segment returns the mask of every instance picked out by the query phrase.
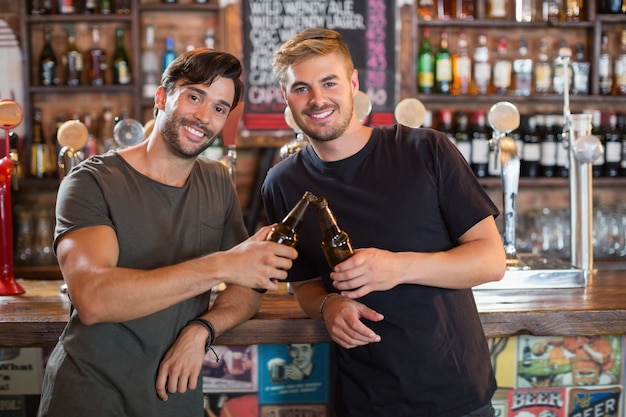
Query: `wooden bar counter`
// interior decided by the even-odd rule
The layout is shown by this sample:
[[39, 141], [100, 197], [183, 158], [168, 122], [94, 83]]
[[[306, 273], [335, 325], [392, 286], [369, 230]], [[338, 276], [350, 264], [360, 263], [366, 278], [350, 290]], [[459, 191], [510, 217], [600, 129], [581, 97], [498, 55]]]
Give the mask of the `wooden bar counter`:
[[[503, 337], [521, 334], [546, 335], [579, 335], [626, 334], [626, 271], [603, 271], [593, 275], [585, 288], [537, 290], [494, 290], [474, 291], [485, 333], [489, 337]], [[55, 344], [66, 323], [70, 305], [67, 296], [59, 292], [60, 280], [18, 280], [27, 293], [17, 296], [0, 296], [0, 347], [49, 347]], [[324, 342], [330, 341], [322, 322], [308, 319], [300, 309], [293, 295], [281, 291], [266, 294], [261, 310], [254, 318], [219, 338], [217, 344], [267, 344]]]

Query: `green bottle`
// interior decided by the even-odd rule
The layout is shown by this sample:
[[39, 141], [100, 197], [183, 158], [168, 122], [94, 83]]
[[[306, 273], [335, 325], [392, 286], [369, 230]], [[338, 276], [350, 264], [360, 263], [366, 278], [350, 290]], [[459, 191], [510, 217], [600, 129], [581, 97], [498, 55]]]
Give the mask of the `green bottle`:
[[417, 79], [418, 89], [419, 93], [430, 94], [433, 92], [434, 84], [434, 56], [431, 47], [430, 32], [430, 28], [424, 28], [418, 55], [418, 75]]
[[440, 45], [438, 50], [435, 54], [435, 92], [441, 94], [451, 94], [452, 77], [452, 64], [451, 55], [449, 49], [447, 32], [444, 29], [441, 33]]

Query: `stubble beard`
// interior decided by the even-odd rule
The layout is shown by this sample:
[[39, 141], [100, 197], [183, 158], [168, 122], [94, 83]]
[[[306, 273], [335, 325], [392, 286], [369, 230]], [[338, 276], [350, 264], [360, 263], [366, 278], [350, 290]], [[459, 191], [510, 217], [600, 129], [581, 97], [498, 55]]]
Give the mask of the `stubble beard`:
[[[165, 118], [161, 132], [165, 142], [167, 143], [174, 154], [185, 159], [192, 159], [197, 157], [213, 143], [216, 137], [215, 133], [203, 126], [190, 122], [183, 118], [174, 119], [170, 113]], [[184, 125], [192, 126], [196, 129], [203, 131], [208, 139], [203, 144], [192, 150], [184, 149], [179, 138], [179, 130]]]
[[[304, 117], [300, 117], [301, 123], [297, 123], [308, 138], [322, 142], [328, 142], [338, 138], [346, 131], [350, 123], [353, 111], [352, 107], [348, 107], [346, 113], [340, 114], [340, 118], [337, 124], [312, 128], [307, 125], [304, 121]], [[309, 110], [316, 111], [328, 109], [328, 106], [318, 108], [312, 108]], [[337, 113], [339, 107], [335, 105], [334, 109]]]

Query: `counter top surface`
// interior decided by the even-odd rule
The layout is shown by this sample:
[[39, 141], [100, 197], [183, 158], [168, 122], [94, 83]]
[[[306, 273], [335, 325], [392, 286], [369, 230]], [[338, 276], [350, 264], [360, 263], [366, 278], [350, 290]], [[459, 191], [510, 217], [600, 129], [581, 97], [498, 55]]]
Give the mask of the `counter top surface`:
[[[485, 334], [489, 337], [503, 337], [526, 333], [538, 335], [571, 335], [626, 334], [626, 271], [605, 271], [593, 275], [585, 288], [559, 289], [505, 290], [486, 290], [474, 292]], [[27, 293], [17, 296], [0, 296], [0, 347], [12, 347], [53, 346], [64, 328], [69, 314], [70, 303], [67, 296], [58, 291], [62, 281], [54, 280], [18, 280]], [[324, 342], [329, 340], [323, 323], [306, 317], [299, 307], [295, 298], [284, 291], [268, 292], [259, 313], [252, 319], [217, 339], [219, 344], [254, 344]]]

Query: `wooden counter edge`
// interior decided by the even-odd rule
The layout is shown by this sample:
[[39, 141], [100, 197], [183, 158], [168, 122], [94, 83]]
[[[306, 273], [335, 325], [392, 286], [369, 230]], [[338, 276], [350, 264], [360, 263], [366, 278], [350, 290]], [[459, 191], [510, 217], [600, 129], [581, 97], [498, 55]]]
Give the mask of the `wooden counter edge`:
[[[479, 313], [486, 337], [506, 337], [525, 334], [553, 336], [626, 334], [626, 299], [623, 286], [619, 281], [619, 290], [613, 285], [598, 291], [584, 291], [587, 303], [591, 297], [600, 301], [572, 309], [572, 300], [568, 299], [568, 305], [553, 304], [534, 307], [526, 302], [517, 307], [515, 301], [501, 305], [491, 303]], [[26, 281], [28, 297], [0, 298], [0, 347], [54, 347], [65, 326], [69, 308], [68, 301], [57, 295], [59, 281]], [[293, 296], [268, 294], [258, 315], [217, 339], [218, 344], [246, 345], [251, 344], [319, 343], [330, 341], [323, 322], [306, 318]], [[612, 302], [607, 299], [612, 291]], [[525, 297], [517, 297], [518, 302]]]

